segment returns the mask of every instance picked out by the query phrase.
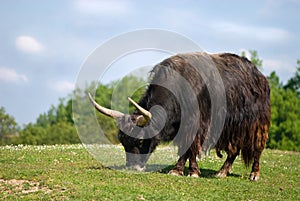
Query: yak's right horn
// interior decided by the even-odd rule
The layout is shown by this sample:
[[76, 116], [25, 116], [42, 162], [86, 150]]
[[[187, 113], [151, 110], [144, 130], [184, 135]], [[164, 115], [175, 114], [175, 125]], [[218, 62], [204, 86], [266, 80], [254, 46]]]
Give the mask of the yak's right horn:
[[118, 111], [113, 110], [109, 109], [106, 108], [98, 104], [92, 97], [90, 93], [88, 93], [88, 96], [91, 102], [98, 111], [103, 114], [110, 117], [115, 118], [113, 119], [124, 116], [124, 114]]
[[142, 114], [140, 119], [139, 117], [138, 120], [137, 124], [140, 126], [144, 126], [149, 122], [152, 117], [152, 114], [150, 112], [143, 108], [139, 105], [133, 100], [129, 97], [128, 98], [129, 102], [134, 105], [137, 110]]

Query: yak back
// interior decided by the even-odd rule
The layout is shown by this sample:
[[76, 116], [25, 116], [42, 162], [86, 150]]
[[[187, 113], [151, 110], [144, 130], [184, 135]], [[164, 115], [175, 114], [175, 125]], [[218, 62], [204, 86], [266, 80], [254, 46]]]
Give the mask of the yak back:
[[[206, 79], [214, 79], [214, 75], [203, 77], [197, 66], [193, 66], [193, 61], [197, 60], [197, 64], [202, 65], [200, 69], [209, 68], [216, 68], [222, 80], [226, 96], [226, 108], [221, 112], [225, 113], [225, 121], [223, 129], [220, 136], [215, 143], [218, 150], [224, 150], [228, 153], [232, 153], [241, 150], [243, 159], [246, 165], [250, 164], [254, 157], [254, 151], [263, 149], [268, 138], [268, 131], [270, 124], [270, 91], [267, 79], [258, 70], [248, 59], [229, 53], [216, 54], [198, 53], [189, 53], [185, 54], [179, 54], [166, 59], [154, 67], [151, 73], [151, 81], [149, 86], [139, 104], [147, 110], [156, 105], [162, 106], [167, 114], [166, 124], [159, 134], [154, 137], [156, 141], [168, 141], [173, 140], [176, 135], [175, 144], [179, 146], [186, 146], [194, 136], [190, 133], [185, 133], [178, 137], [177, 134], [179, 127], [187, 127], [182, 130], [189, 130], [192, 125], [197, 125], [196, 136], [197, 144], [202, 144], [205, 139], [214, 134], [210, 134], [211, 116], [211, 101], [209, 92], [206, 84]], [[177, 80], [180, 77], [184, 78], [190, 86], [197, 97], [199, 113], [197, 115], [194, 108], [185, 107], [183, 111], [179, 103], [183, 104], [190, 99], [184, 92], [187, 91], [186, 86]], [[181, 112], [187, 112], [189, 124], [181, 124]], [[159, 114], [156, 121], [160, 121]], [[215, 86], [217, 92], [219, 87]], [[156, 83], [165, 83], [161, 85]]]

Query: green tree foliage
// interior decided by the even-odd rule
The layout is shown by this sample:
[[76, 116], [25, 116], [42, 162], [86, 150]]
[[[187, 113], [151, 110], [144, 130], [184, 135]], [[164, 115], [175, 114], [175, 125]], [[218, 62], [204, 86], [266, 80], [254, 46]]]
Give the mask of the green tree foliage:
[[[269, 134], [269, 141], [267, 145], [269, 148], [273, 148], [285, 150], [289, 150], [300, 151], [300, 99], [294, 87], [289, 88], [287, 85], [283, 86], [275, 72], [272, 72], [268, 78], [271, 88], [271, 126]], [[297, 76], [298, 71], [295, 75]]]
[[287, 83], [284, 87], [285, 89], [289, 89], [297, 93], [298, 97], [300, 97], [300, 60], [298, 60], [297, 62], [298, 68], [297, 66], [297, 70], [294, 76], [290, 79], [289, 79]]
[[[95, 83], [93, 83], [83, 92], [78, 90], [78, 89], [73, 92], [73, 98], [69, 97], [68, 99], [60, 99], [58, 106], [52, 106], [47, 112], [42, 114], [37, 118], [36, 122], [26, 125], [24, 129], [20, 131], [20, 135], [14, 143], [39, 145], [46, 144], [66, 144], [79, 143], [83, 140], [88, 140], [83, 143], [93, 143], [105, 140], [109, 140], [112, 143], [118, 143], [117, 134], [117, 128], [114, 120], [103, 115], [98, 112], [92, 114], [86, 109], [92, 107], [87, 96], [87, 92], [91, 92], [93, 88], [97, 88], [95, 96], [96, 101], [104, 107], [111, 108], [127, 113], [129, 104], [126, 97], [130, 96], [137, 101], [142, 95], [146, 86], [145, 81], [134, 76], [127, 76], [121, 80], [112, 82], [106, 85], [100, 84], [97, 87]], [[99, 139], [103, 136], [95, 134], [95, 130], [90, 126], [95, 114], [103, 132], [105, 135], [105, 139]], [[76, 118], [85, 133], [81, 133], [84, 139], [79, 139], [77, 132], [75, 128], [73, 118]], [[75, 104], [79, 100], [84, 103], [75, 108], [81, 112], [73, 111], [72, 105]], [[130, 111], [132, 111], [134, 107], [130, 106]], [[77, 114], [81, 113], [80, 118]]]
[[15, 138], [18, 136], [17, 127], [17, 123], [16, 123], [14, 118], [8, 114], [6, 112], [4, 107], [0, 107], [0, 145], [9, 144], [13, 142], [14, 138]]
[[24, 144], [40, 145], [45, 144], [62, 144], [79, 143], [80, 141], [77, 134], [75, 127], [73, 126], [72, 111], [72, 98], [67, 101], [64, 99], [60, 99], [57, 107], [51, 106], [48, 112], [40, 115], [37, 119], [35, 124], [31, 123], [26, 126], [20, 133], [20, 135], [15, 143]]
[[[249, 55], [250, 53], [250, 57], [249, 59], [258, 69], [263, 70], [263, 60], [259, 59], [257, 51], [253, 50], [248, 50]], [[246, 53], [247, 52], [243, 51], [241, 52], [241, 56], [246, 57]]]
[[44, 139], [47, 135], [47, 129], [44, 127], [37, 125], [38, 124], [29, 123], [20, 133], [20, 135], [15, 142], [17, 144], [21, 144], [36, 145], [49, 144], [44, 141]]

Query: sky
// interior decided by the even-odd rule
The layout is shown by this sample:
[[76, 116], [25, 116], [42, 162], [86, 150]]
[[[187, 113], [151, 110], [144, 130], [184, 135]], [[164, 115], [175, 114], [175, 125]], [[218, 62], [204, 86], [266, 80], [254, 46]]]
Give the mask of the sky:
[[[300, 16], [300, 0], [260, 0], [244, 1], [226, 0], [222, 1], [216, 0], [147, 1], [107, 0], [69, 0], [36, 1], [32, 0], [11, 0], [0, 2], [0, 107], [4, 107], [7, 113], [13, 116], [20, 126], [35, 121], [39, 114], [47, 112], [52, 105], [58, 105], [59, 98], [68, 97], [74, 88], [77, 77], [82, 65], [88, 56], [100, 45], [112, 38], [124, 33], [136, 30], [150, 28], [167, 30], [181, 34], [198, 44], [203, 50], [211, 53], [228, 52], [239, 54], [243, 51], [250, 50], [256, 50], [263, 61], [263, 74], [268, 75], [275, 70], [282, 82], [286, 82], [296, 72], [297, 62], [300, 57], [300, 28], [299, 24]], [[152, 54], [149, 65], [159, 62], [168, 55], [164, 54], [157, 55]], [[118, 71], [106, 73], [107, 81], [113, 80], [118, 77]], [[134, 62], [125, 60], [119, 65], [142, 65], [138, 61]], [[148, 61], [146, 54], [134, 57], [134, 60]]]

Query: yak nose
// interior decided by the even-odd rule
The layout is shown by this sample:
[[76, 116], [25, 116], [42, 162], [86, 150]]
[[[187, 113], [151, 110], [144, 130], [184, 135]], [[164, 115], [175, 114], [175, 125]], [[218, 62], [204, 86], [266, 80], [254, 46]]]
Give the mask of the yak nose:
[[141, 172], [145, 171], [146, 167], [144, 166], [137, 165], [133, 166], [134, 169], [140, 172]]
[[133, 164], [126, 163], [126, 169], [139, 171], [140, 172], [145, 171], [146, 167], [143, 165], [137, 164], [133, 165]]

